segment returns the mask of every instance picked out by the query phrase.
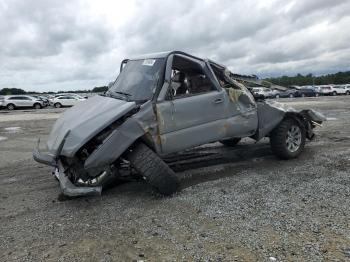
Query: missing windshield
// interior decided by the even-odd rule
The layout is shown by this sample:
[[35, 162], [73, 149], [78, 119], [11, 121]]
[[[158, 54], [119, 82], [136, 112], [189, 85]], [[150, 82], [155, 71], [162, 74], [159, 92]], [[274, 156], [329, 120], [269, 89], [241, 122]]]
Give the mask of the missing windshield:
[[159, 59], [131, 60], [127, 61], [122, 71], [114, 83], [109, 90], [109, 94], [110, 93], [121, 96], [126, 100], [139, 101], [151, 100], [152, 99], [158, 84], [163, 76], [163, 73], [165, 61], [164, 57]]

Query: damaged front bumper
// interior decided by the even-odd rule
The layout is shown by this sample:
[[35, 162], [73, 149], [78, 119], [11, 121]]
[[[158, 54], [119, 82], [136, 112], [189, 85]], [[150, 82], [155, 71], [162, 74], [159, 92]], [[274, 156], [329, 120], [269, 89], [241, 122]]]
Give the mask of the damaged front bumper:
[[60, 181], [60, 186], [63, 194], [70, 197], [82, 196], [91, 195], [101, 195], [102, 190], [102, 186], [86, 187], [78, 187], [76, 186], [72, 183], [64, 172], [64, 168], [61, 162], [62, 161], [58, 161], [58, 165], [55, 171], [55, 176], [58, 177], [59, 183]]
[[72, 197], [91, 195], [101, 195], [102, 190], [102, 186], [84, 187], [79, 187], [73, 184], [65, 173], [64, 170], [65, 170], [60, 160], [52, 155], [43, 153], [40, 152], [39, 147], [40, 140], [39, 139], [37, 148], [34, 149], [33, 153], [33, 157], [35, 161], [43, 164], [51, 166], [55, 168], [54, 174], [59, 181], [61, 189], [63, 194], [67, 196]]

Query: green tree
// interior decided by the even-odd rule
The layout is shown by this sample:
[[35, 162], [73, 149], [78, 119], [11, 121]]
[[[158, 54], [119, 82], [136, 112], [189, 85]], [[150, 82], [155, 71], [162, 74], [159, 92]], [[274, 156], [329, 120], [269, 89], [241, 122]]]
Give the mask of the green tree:
[[304, 76], [305, 75], [300, 74], [300, 73], [294, 76], [284, 76], [272, 78], [268, 78], [264, 79], [275, 84], [283, 86], [287, 86], [287, 87], [295, 85], [311, 85], [315, 84], [315, 85], [338, 84], [350, 84], [350, 71], [345, 71], [347, 72], [339, 72], [334, 74], [330, 74], [318, 76], [314, 76], [314, 75], [310, 73]]
[[92, 92], [99, 92], [97, 93], [106, 92], [108, 90], [108, 86], [101, 86], [99, 87], [94, 87], [92, 90]]
[[22, 90], [23, 89], [13, 88], [4, 88], [0, 90], [0, 95], [17, 95], [26, 94], [26, 91]]

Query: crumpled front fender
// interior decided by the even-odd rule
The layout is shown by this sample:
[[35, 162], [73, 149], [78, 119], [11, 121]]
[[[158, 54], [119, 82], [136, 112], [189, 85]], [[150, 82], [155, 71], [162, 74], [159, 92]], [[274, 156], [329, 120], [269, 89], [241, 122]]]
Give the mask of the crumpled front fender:
[[300, 121], [302, 121], [306, 129], [308, 138], [311, 139], [313, 138], [313, 134], [312, 129], [314, 127], [310, 121], [317, 122], [315, 123], [320, 124], [324, 121], [326, 121], [326, 117], [320, 113], [312, 109], [297, 110], [293, 108], [277, 102], [273, 101], [264, 101], [257, 103], [258, 107], [258, 115], [259, 125], [257, 133], [253, 137], [254, 139], [259, 140], [264, 137], [268, 135], [274, 128], [278, 126], [283, 119], [288, 116], [295, 118]]
[[36, 162], [54, 167], [58, 165], [57, 164], [55, 159], [53, 155], [45, 154], [41, 153], [37, 146], [33, 151], [33, 158]]
[[121, 126], [114, 130], [110, 135], [85, 161], [84, 168], [88, 171], [92, 169], [107, 165], [112, 163], [119, 157], [140, 137], [145, 134], [145, 131], [135, 119], [131, 118], [124, 122]]

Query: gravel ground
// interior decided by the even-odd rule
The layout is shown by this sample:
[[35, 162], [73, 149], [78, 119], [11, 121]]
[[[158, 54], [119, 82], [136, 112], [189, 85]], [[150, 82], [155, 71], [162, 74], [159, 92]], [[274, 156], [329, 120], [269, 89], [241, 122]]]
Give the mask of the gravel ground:
[[180, 177], [183, 190], [172, 197], [163, 198], [153, 194], [149, 187], [141, 182], [126, 183], [105, 191], [101, 197], [79, 198], [66, 201], [58, 201], [59, 185], [50, 174], [50, 168], [36, 163], [31, 159], [31, 151], [38, 136], [45, 140], [54, 120], [62, 110], [0, 112], [0, 261], [205, 261], [350, 261], [350, 182], [349, 178], [350, 156], [350, 97], [344, 96], [280, 100], [298, 108], [309, 107], [319, 110], [329, 118], [322, 128], [318, 128], [316, 140], [307, 144], [304, 152], [298, 159], [287, 161], [278, 160], [271, 153], [267, 139], [256, 144], [252, 141], [245, 140], [235, 148], [226, 148], [217, 143], [208, 145], [189, 151], [192, 159], [170, 163]]

